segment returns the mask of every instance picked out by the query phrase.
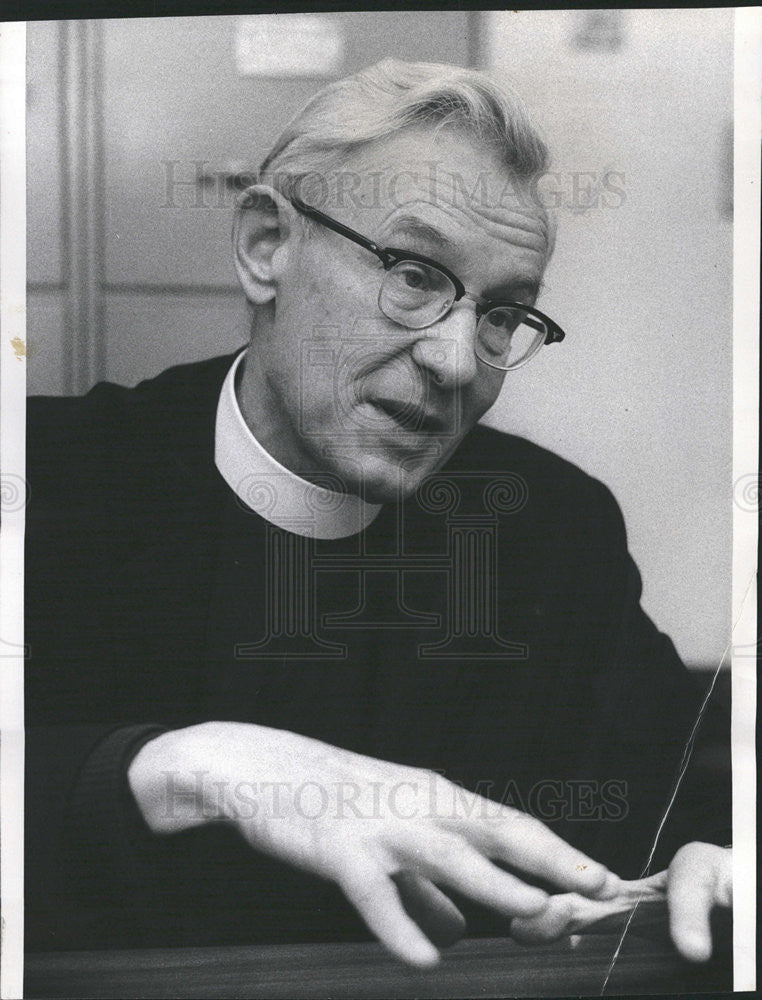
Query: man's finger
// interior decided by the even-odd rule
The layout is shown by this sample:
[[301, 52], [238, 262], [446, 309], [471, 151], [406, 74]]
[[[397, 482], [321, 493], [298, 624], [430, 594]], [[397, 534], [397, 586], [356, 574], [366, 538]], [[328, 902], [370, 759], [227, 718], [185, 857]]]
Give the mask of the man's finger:
[[491, 855], [528, 874], [537, 876], [561, 889], [597, 899], [610, 899], [620, 890], [620, 879], [603, 865], [593, 860], [564, 841], [538, 820], [516, 810], [504, 807], [499, 816], [483, 821], [482, 828], [489, 841]]
[[463, 937], [466, 929], [466, 920], [453, 902], [430, 881], [407, 871], [402, 871], [393, 877], [406, 911], [434, 944], [441, 948], [451, 946]]
[[416, 871], [432, 881], [449, 886], [473, 900], [509, 916], [532, 916], [542, 911], [547, 904], [548, 896], [543, 890], [525, 884], [521, 880], [497, 867], [466, 841], [455, 835], [429, 831], [422, 848], [420, 844], [411, 845], [410, 855], [416, 858]]
[[385, 872], [370, 865], [357, 866], [339, 878], [339, 884], [348, 900], [356, 909], [370, 930], [389, 951], [404, 962], [422, 968], [428, 968], [436, 965], [440, 957], [437, 949], [405, 911], [398, 892], [390, 878]]
[[574, 898], [568, 895], [550, 897], [547, 908], [536, 917], [522, 918], [516, 918], [511, 921], [510, 932], [511, 937], [522, 943], [529, 944], [541, 943], [553, 941], [570, 934], [573, 923]]
[[684, 849], [676, 855], [669, 869], [667, 889], [671, 937], [678, 952], [690, 961], [703, 962], [708, 960], [712, 953], [712, 941], [710, 919], [711, 912], [716, 902], [716, 874], [713, 868], [695, 863], [695, 855]]

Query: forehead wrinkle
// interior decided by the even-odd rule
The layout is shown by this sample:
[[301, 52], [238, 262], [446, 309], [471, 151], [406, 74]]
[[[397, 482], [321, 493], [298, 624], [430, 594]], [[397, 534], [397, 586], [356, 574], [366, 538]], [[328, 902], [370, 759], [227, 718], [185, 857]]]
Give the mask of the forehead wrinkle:
[[[410, 220], [425, 234], [425, 229], [435, 229], [435, 240], [443, 245], [450, 244], [446, 249], [458, 250], [462, 245], [448, 238], [435, 223], [426, 222], [425, 216], [433, 209], [452, 219], [456, 224], [462, 226], [464, 216], [471, 222], [475, 223], [481, 232], [499, 240], [545, 253], [547, 249], [547, 226], [544, 219], [530, 213], [517, 213], [504, 208], [493, 216], [461, 205], [444, 204], [438, 201], [416, 199], [405, 203], [401, 208], [395, 208], [383, 222], [382, 231], [387, 233], [393, 230], [399, 222]], [[417, 209], [420, 215], [411, 215], [411, 210]], [[395, 212], [405, 212], [396, 218]]]
[[493, 205], [480, 203], [448, 204], [439, 204], [441, 208], [450, 214], [454, 211], [461, 211], [473, 221], [481, 222], [483, 220], [498, 227], [506, 226], [514, 229], [518, 229], [528, 233], [538, 233], [546, 239], [548, 230], [547, 213], [543, 210], [534, 210], [524, 207], [520, 200], [514, 199], [514, 205]]
[[526, 220], [528, 224], [527, 228], [535, 228], [538, 224], [541, 228], [545, 226], [546, 216], [544, 209], [534, 210], [530, 207], [525, 207], [520, 199], [513, 199], [513, 204], [507, 205], [502, 203], [497, 205], [484, 204], [470, 205], [463, 206], [465, 210], [469, 208], [478, 215], [482, 215], [490, 221], [501, 221], [507, 212], [512, 219], [516, 218]]
[[[540, 222], [544, 223], [546, 212], [531, 196], [526, 183], [513, 177], [506, 172], [500, 177], [488, 171], [479, 172], [470, 192], [463, 181], [457, 183], [455, 174], [443, 171], [427, 179], [427, 197], [437, 205], [475, 209], [489, 218], [496, 218], [508, 211], [518, 216], [522, 216], [532, 223]], [[488, 181], [486, 188], [480, 182], [486, 173]], [[496, 187], [495, 184], [499, 178], [500, 182]]]
[[531, 218], [535, 225], [528, 225], [524, 218], [506, 210], [502, 212], [500, 218], [489, 217], [473, 209], [462, 206], [439, 206], [443, 212], [458, 221], [460, 216], [464, 216], [471, 222], [476, 224], [483, 233], [501, 242], [506, 242], [512, 245], [536, 251], [545, 255], [548, 247], [547, 230], [544, 221], [536, 217]]

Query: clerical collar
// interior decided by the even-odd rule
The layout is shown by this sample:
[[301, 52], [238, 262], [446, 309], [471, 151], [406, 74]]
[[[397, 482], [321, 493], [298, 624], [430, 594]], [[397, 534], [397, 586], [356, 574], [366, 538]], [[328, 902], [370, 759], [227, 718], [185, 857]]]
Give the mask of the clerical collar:
[[242, 503], [271, 523], [296, 534], [322, 539], [346, 537], [360, 532], [374, 520], [380, 509], [380, 505], [368, 504], [356, 495], [334, 492], [306, 481], [277, 462], [260, 444], [244, 420], [236, 395], [236, 372], [246, 352], [241, 352], [236, 358], [225, 379], [217, 406], [215, 436], [215, 463], [220, 473]]

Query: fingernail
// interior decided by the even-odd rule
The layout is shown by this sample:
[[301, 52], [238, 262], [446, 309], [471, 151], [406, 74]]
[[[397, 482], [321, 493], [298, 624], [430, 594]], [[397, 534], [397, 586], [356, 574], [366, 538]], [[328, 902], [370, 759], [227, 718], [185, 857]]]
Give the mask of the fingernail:
[[622, 888], [620, 878], [601, 864], [589, 863], [585, 865], [577, 865], [577, 871], [580, 873], [579, 877], [582, 881], [578, 891], [590, 898], [601, 900], [611, 899], [619, 894]]

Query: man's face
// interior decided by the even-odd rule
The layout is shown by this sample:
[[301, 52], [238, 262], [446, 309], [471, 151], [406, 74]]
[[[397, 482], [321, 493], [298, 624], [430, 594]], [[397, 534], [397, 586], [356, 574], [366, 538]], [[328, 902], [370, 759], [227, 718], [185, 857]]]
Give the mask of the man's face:
[[[373, 253], [324, 227], [302, 237], [297, 224], [290, 238], [291, 251], [279, 280], [268, 335], [253, 333], [251, 358], [243, 377], [256, 385], [257, 421], [269, 424], [269, 439], [263, 442], [280, 462], [303, 477], [383, 503], [409, 495], [426, 475], [437, 469], [498, 397], [505, 375], [479, 361], [474, 354], [476, 327], [475, 303], [466, 297], [456, 303], [449, 314], [423, 330], [410, 330], [388, 319], [378, 308], [378, 295], [386, 271]], [[314, 206], [380, 245], [426, 255], [452, 271], [470, 292], [488, 298], [534, 303], [546, 263], [548, 238], [544, 212], [518, 186], [492, 153], [454, 130], [411, 129], [366, 148], [349, 161], [327, 199]]]

